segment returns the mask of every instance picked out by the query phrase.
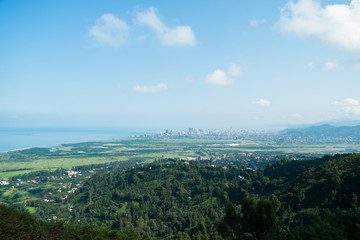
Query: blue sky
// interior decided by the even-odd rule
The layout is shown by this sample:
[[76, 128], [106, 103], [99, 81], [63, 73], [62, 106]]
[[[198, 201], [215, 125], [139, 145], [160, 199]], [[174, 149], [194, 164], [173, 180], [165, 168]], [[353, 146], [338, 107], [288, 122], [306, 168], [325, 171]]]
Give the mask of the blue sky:
[[337, 119], [360, 119], [360, 5], [358, 0], [348, 1], [337, 0], [327, 1], [304, 0], [244, 1], [233, 0], [219, 1], [34, 1], [1, 0], [0, 8], [0, 126], [108, 126], [150, 128], [183, 128], [188, 127], [211, 128], [264, 128], [276, 125], [309, 123]]

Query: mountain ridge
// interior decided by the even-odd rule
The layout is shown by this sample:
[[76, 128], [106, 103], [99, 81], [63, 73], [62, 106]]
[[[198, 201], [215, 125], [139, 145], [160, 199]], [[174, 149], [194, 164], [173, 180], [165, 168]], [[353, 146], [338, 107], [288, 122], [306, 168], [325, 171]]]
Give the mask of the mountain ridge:
[[352, 126], [341, 126], [337, 127], [329, 124], [325, 124], [318, 126], [314, 126], [303, 128], [292, 128], [283, 130], [280, 132], [280, 136], [295, 139], [306, 139], [314, 141], [316, 140], [324, 142], [337, 142], [339, 143], [360, 142], [360, 125]]

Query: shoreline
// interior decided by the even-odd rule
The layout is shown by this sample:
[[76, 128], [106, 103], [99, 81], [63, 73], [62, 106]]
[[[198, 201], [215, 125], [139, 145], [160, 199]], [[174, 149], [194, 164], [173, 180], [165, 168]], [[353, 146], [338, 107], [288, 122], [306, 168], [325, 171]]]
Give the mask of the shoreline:
[[114, 128], [111, 127], [107, 128], [59, 128], [55, 127], [51, 128], [32, 128], [26, 127], [22, 128], [0, 128], [0, 153], [7, 153], [29, 149], [39, 147], [50, 148], [53, 146], [65, 144], [70, 144], [101, 141], [109, 141], [115, 139], [127, 138], [144, 134], [152, 134], [156, 131], [137, 130]]
[[0, 150], [0, 153], [5, 153], [19, 151], [35, 148], [53, 148], [53, 147], [65, 145], [70, 144], [80, 144], [84, 143], [101, 142], [110, 142], [114, 140], [119, 140], [129, 138], [134, 138], [134, 136], [130, 136], [132, 135], [125, 137], [112, 138], [97, 140], [81, 141], [73, 142], [69, 142], [57, 143], [49, 145], [40, 145], [27, 147], [23, 147], [9, 150]]
[[0, 153], [5, 153], [17, 151], [27, 150], [28, 149], [35, 148], [36, 146], [32, 147], [27, 147], [16, 149], [10, 150], [0, 151]]

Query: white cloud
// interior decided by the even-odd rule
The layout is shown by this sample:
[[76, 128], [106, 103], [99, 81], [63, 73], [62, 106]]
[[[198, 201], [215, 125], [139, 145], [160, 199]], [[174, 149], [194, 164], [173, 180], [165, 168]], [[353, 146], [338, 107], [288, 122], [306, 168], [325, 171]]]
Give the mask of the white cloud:
[[286, 32], [291, 32], [301, 36], [314, 36], [329, 44], [336, 46], [336, 47], [350, 51], [360, 51], [360, 0], [352, 0], [349, 5], [343, 4], [339, 4], [327, 5], [323, 8], [319, 2], [314, 0], [300, 0], [297, 2], [289, 1], [281, 11], [281, 17], [277, 25], [281, 29]]
[[357, 100], [352, 98], [348, 98], [341, 101], [335, 102], [335, 105], [340, 106], [347, 115], [360, 115], [360, 102]]
[[223, 71], [221, 70], [217, 70], [207, 75], [206, 79], [205, 77], [205, 82], [212, 85], [220, 86], [224, 86], [233, 84], [234, 82], [232, 79], [228, 78], [227, 74]]
[[232, 77], [237, 77], [241, 76], [242, 72], [242, 70], [238, 65], [234, 64], [230, 64], [229, 69], [229, 75], [234, 76]]
[[348, 98], [343, 100], [335, 103], [337, 104], [335, 105], [344, 106], [355, 106], [359, 105], [359, 101], [355, 99], [351, 98]]
[[194, 34], [192, 31], [190, 26], [179, 26], [173, 29], [170, 29], [163, 34], [162, 34], [161, 38], [162, 42], [166, 45], [195, 45], [195, 43], [196, 43]]
[[167, 85], [162, 83], [158, 83], [157, 85], [149, 86], [142, 85], [144, 86], [136, 85], [133, 88], [134, 91], [149, 93], [159, 92], [160, 91], [167, 90]]
[[145, 12], [137, 12], [135, 22], [141, 25], [145, 25], [149, 27], [154, 31], [155, 31], [159, 38], [161, 42], [165, 45], [195, 45], [196, 43], [195, 36], [190, 26], [178, 26], [174, 28], [170, 28], [165, 25], [159, 18], [156, 14], [156, 8], [150, 7]]
[[335, 69], [338, 68], [338, 63], [329, 61], [326, 61], [323, 67], [324, 70], [326, 71], [330, 71]]
[[161, 33], [166, 31], [168, 29], [167, 28], [159, 18], [157, 17], [156, 12], [156, 8], [152, 7], [151, 7], [146, 11], [142, 12], [138, 12], [136, 15], [136, 20], [135, 18], [136, 23], [140, 24], [141, 25], [146, 25], [153, 29], [155, 31]]
[[116, 47], [123, 45], [127, 41], [129, 30], [129, 28], [125, 22], [111, 14], [104, 14], [98, 19], [96, 21], [95, 25], [91, 27], [89, 32], [91, 36], [92, 36], [101, 43], [104, 44]]
[[260, 99], [254, 102], [254, 104], [256, 104], [260, 106], [267, 107], [265, 106], [270, 106], [271, 102], [267, 100], [264, 99]]
[[206, 76], [205, 81], [208, 84], [218, 86], [225, 86], [233, 84], [234, 82], [233, 78], [240, 77], [242, 76], [243, 70], [242, 68], [235, 64], [230, 64], [229, 66], [228, 73], [220, 69], [217, 70], [211, 73]]

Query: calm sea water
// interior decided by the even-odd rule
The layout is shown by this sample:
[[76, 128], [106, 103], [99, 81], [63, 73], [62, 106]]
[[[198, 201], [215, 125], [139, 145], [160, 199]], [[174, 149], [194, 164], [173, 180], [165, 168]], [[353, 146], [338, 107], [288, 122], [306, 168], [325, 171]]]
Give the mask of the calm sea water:
[[133, 129], [119, 128], [0, 128], [0, 152], [25, 148], [30, 147], [47, 147], [64, 143], [73, 143], [104, 140], [118, 138], [122, 138], [130, 136], [156, 133], [156, 130], [145, 131]]

